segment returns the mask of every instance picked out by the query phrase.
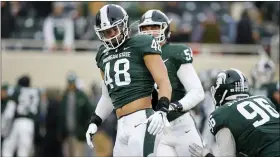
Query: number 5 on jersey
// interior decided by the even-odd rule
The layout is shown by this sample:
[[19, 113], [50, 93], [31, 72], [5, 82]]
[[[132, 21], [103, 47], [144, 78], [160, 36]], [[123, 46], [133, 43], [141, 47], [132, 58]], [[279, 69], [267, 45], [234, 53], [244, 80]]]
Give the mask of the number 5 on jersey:
[[[130, 68], [130, 64], [128, 59], [124, 58], [121, 59], [117, 60], [114, 64], [113, 69], [115, 73], [114, 76], [114, 81], [110, 76], [110, 70], [113, 70], [111, 69], [110, 68], [110, 62], [106, 63], [105, 67], [104, 82], [106, 86], [109, 85], [111, 89], [115, 87], [114, 86], [113, 82], [115, 82], [115, 85], [119, 86], [128, 85], [131, 83], [130, 73], [129, 75], [128, 71]], [[120, 69], [120, 64], [123, 64], [123, 69]], [[124, 80], [121, 80], [121, 75], [123, 76]]]

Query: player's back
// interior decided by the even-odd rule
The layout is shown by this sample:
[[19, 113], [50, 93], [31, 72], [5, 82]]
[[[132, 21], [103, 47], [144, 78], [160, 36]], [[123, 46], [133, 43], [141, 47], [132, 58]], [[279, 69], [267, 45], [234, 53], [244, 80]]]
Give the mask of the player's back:
[[12, 96], [12, 99], [16, 104], [15, 118], [24, 117], [33, 119], [34, 117], [38, 112], [39, 103], [40, 99], [40, 95], [39, 90], [35, 88], [25, 87], [17, 87], [14, 92]]
[[215, 111], [212, 115], [219, 125], [215, 126], [218, 128], [226, 127], [230, 129], [234, 137], [236, 144], [236, 148], [237, 152], [241, 152], [250, 156], [269, 157], [273, 157], [280, 156], [280, 141], [279, 143], [280, 137], [280, 126], [279, 113], [275, 109], [275, 107], [270, 101], [267, 97], [261, 96], [251, 96], [251, 97], [237, 101], [232, 102], [224, 105]]

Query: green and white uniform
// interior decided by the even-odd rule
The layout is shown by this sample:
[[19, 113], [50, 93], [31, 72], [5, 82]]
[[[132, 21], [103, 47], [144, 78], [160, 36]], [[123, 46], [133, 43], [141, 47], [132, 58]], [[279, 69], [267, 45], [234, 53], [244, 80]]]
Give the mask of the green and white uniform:
[[[157, 156], [191, 156], [188, 148], [190, 144], [195, 143], [201, 146], [203, 143], [200, 136], [199, 132], [196, 127], [194, 121], [189, 112], [190, 109], [198, 104], [202, 100], [204, 95], [202, 86], [200, 81], [192, 65], [193, 59], [192, 54], [192, 50], [188, 46], [181, 44], [173, 44], [167, 43], [162, 46], [162, 57], [168, 71], [170, 81], [172, 88], [172, 93], [171, 102], [180, 102], [185, 110], [181, 112], [175, 112], [173, 111], [168, 113], [167, 117], [171, 124], [171, 131], [167, 134], [163, 135], [159, 139], [159, 143], [157, 149]], [[183, 99], [187, 99], [190, 100], [186, 103]]]
[[[104, 46], [101, 46], [96, 57], [97, 66], [99, 67], [104, 74], [104, 83], [106, 86], [113, 105], [115, 110], [127, 104], [141, 98], [151, 96], [153, 88], [155, 83], [151, 74], [145, 64], [144, 59], [144, 55], [161, 55], [160, 47], [152, 36], [146, 35], [138, 35], [127, 39], [119, 48], [107, 51]], [[147, 132], [147, 125], [138, 125], [155, 112], [151, 109], [146, 109], [121, 117], [118, 121], [118, 128], [116, 141], [113, 154], [115, 156], [142, 156], [146, 157], [154, 151], [155, 136], [152, 135]]]
[[5, 139], [3, 143], [3, 156], [12, 156], [16, 150], [19, 156], [29, 156], [31, 152], [32, 148], [35, 128], [35, 119], [38, 114], [38, 110], [40, 102], [40, 97], [39, 90], [34, 88], [20, 87], [16, 87], [11, 99], [8, 103], [6, 109], [10, 110], [13, 116], [14, 120], [12, 126], [11, 132]]
[[219, 130], [223, 128], [228, 128], [231, 132], [234, 138], [236, 145], [236, 153], [240, 153], [245, 154], [249, 156], [266, 157], [273, 157], [280, 156], [280, 124], [279, 113], [275, 109], [275, 107], [267, 97], [263, 96], [251, 96], [251, 97], [243, 99], [236, 101], [230, 102], [220, 107], [213, 112], [210, 116], [210, 122], [211, 131], [215, 136]]

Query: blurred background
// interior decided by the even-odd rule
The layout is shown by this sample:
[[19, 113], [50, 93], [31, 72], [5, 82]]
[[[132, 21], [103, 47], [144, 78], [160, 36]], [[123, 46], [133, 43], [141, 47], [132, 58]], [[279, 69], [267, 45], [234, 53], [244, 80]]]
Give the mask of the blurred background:
[[[95, 63], [96, 52], [101, 43], [98, 40], [93, 28], [97, 11], [104, 5], [108, 3], [120, 4], [130, 15], [131, 35], [137, 34], [137, 24], [132, 24], [139, 19], [143, 13], [150, 9], [159, 9], [172, 18], [171, 29], [171, 42], [185, 43], [193, 49], [194, 64], [206, 92], [206, 99], [192, 111], [193, 115], [206, 143], [211, 144], [214, 140], [207, 127], [207, 116], [214, 110], [209, 90], [217, 73], [222, 69], [233, 68], [240, 69], [249, 79], [252, 89], [252, 93], [267, 95], [279, 107], [279, 2], [182, 2], [73, 2], [51, 2], [47, 1], [29, 2], [1, 2], [1, 69], [2, 74], [1, 83], [1, 114], [5, 109], [5, 102], [13, 93], [19, 78], [26, 74], [30, 77], [32, 86], [40, 90], [41, 96], [39, 117], [36, 121], [33, 150], [30, 156], [75, 156], [76, 152], [80, 152], [78, 156], [111, 156], [116, 132], [117, 120], [113, 112], [102, 126], [95, 137], [96, 146], [94, 150], [90, 150], [86, 145], [84, 136], [87, 126], [85, 122], [77, 122], [85, 125], [75, 128], [75, 134], [70, 134], [68, 128], [61, 124], [69, 119], [69, 112], [60, 108], [67, 107], [70, 100], [66, 98], [70, 91], [79, 92], [82, 99], [86, 102], [85, 108], [76, 108], [75, 112], [84, 114], [85, 119], [89, 119], [91, 113], [94, 109], [100, 97], [100, 75]], [[79, 101], [75, 101], [74, 105], [79, 106]], [[5, 140], [4, 135], [1, 140]]]

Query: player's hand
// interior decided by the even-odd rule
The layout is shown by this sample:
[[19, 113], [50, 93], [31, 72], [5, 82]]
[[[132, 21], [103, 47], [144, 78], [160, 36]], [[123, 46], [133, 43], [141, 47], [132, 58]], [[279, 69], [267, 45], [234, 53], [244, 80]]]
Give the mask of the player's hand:
[[189, 150], [191, 154], [191, 157], [205, 157], [208, 153], [212, 153], [211, 152], [208, 148], [204, 148], [194, 143], [189, 146]]
[[94, 147], [93, 143], [92, 139], [93, 141], [93, 135], [97, 132], [97, 128], [98, 129], [96, 124], [92, 123], [91, 123], [88, 128], [87, 132], [86, 133], [86, 137], [87, 143], [90, 148], [93, 148]]
[[148, 127], [148, 132], [153, 135], [155, 135], [161, 133], [163, 131], [164, 127], [170, 127], [170, 125], [166, 117], [166, 114], [168, 113], [161, 111], [157, 111], [147, 119], [147, 122], [151, 122], [150, 123]]
[[179, 112], [183, 110], [183, 105], [179, 102], [172, 102], [174, 103], [170, 103], [169, 108], [169, 110], [170, 112], [175, 111], [179, 111]]

